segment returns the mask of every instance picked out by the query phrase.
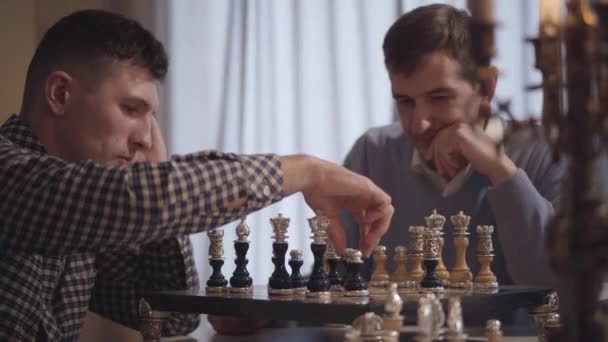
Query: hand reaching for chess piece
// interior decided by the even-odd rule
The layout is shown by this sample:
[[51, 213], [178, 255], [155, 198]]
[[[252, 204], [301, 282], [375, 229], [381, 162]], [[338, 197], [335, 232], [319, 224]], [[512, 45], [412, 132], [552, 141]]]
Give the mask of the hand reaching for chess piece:
[[302, 192], [306, 202], [312, 209], [322, 211], [324, 215], [330, 219], [329, 235], [334, 244], [337, 253], [341, 255], [345, 247], [345, 232], [337, 218], [338, 210], [349, 209], [357, 219], [361, 231], [360, 244], [360, 249], [365, 257], [369, 257], [382, 236], [387, 230], [394, 211], [390, 197], [370, 180], [364, 177], [335, 164], [312, 157], [301, 155], [295, 155], [281, 158], [284, 179], [283, 190], [284, 197], [296, 192]]
[[212, 327], [218, 334], [223, 335], [237, 336], [240, 335], [248, 335], [253, 334], [264, 328], [270, 327], [273, 321], [271, 320], [259, 320], [228, 316], [222, 316], [208, 315], [207, 318]]

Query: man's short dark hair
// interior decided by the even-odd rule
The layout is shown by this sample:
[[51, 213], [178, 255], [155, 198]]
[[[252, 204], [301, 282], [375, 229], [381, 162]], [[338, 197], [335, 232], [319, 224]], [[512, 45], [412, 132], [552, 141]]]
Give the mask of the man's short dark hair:
[[26, 81], [26, 92], [31, 92], [33, 87], [39, 87], [46, 79], [51, 72], [67, 65], [77, 65], [84, 66], [88, 72], [103, 71], [98, 68], [100, 63], [119, 61], [125, 61], [146, 68], [157, 80], [162, 80], [166, 74], [168, 67], [168, 58], [162, 43], [157, 40], [152, 33], [141, 26], [138, 22], [118, 14], [99, 10], [83, 10], [71, 14], [61, 19], [46, 32], [39, 44], [29, 66]]
[[434, 51], [445, 51], [460, 64], [463, 77], [472, 82], [476, 82], [476, 65], [472, 54], [471, 37], [471, 18], [465, 11], [459, 10], [449, 5], [439, 4], [419, 7], [401, 16], [389, 29], [384, 39], [383, 46], [386, 68], [392, 73], [401, 73], [407, 75], [411, 74], [417, 66], [423, 56]]

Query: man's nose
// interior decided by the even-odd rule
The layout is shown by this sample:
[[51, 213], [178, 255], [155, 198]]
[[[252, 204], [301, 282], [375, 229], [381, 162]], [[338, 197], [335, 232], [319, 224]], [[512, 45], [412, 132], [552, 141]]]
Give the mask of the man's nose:
[[152, 126], [150, 120], [146, 119], [140, 122], [136, 130], [132, 136], [131, 143], [139, 149], [150, 149], [152, 146]]
[[412, 121], [411, 128], [412, 132], [416, 135], [421, 135], [428, 131], [432, 127], [432, 123], [429, 117], [426, 113], [422, 108], [417, 107], [414, 111], [412, 117]]

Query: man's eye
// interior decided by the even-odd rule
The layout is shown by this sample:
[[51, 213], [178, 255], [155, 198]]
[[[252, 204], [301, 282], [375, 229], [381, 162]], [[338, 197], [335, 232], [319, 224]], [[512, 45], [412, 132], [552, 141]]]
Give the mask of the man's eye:
[[446, 95], [435, 95], [437, 96], [432, 96], [431, 99], [433, 102], [437, 102], [444, 101], [450, 98]]
[[137, 108], [134, 106], [127, 105], [123, 105], [123, 110], [128, 114], [133, 115], [137, 113]]
[[415, 101], [411, 99], [407, 99], [401, 98], [396, 100], [397, 105], [402, 106], [406, 106], [411, 107], [415, 105]]

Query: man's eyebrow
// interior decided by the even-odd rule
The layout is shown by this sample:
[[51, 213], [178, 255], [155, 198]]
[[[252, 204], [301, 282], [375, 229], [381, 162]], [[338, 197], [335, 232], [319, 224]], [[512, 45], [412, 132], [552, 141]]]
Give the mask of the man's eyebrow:
[[407, 95], [398, 93], [396, 92], [392, 92], [392, 95], [394, 99], [410, 99], [411, 97]]
[[438, 87], [426, 92], [427, 95], [436, 95], [440, 94], [453, 93], [454, 91], [454, 89], [450, 87]]

